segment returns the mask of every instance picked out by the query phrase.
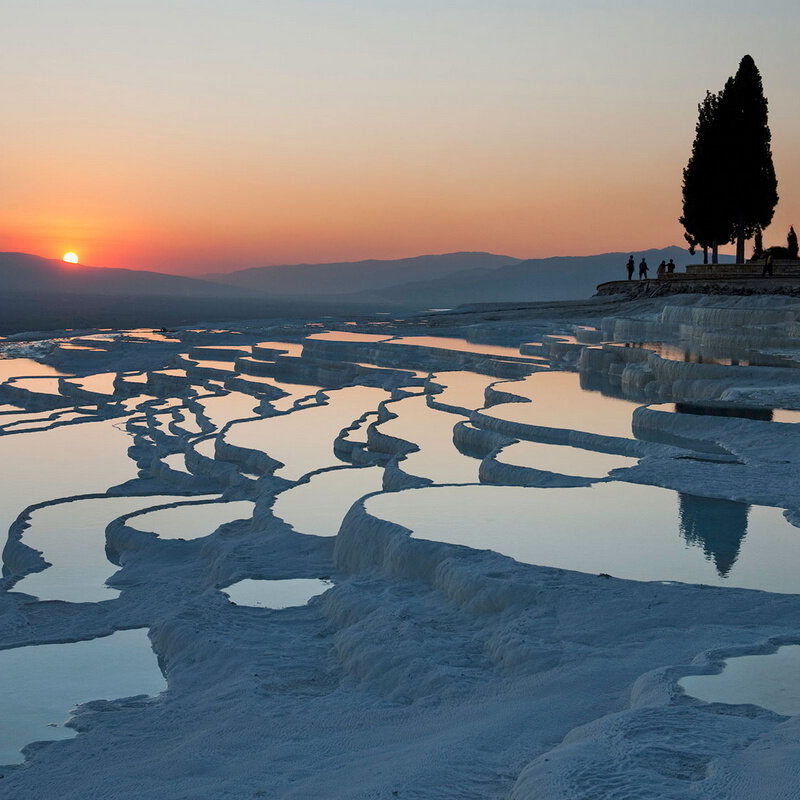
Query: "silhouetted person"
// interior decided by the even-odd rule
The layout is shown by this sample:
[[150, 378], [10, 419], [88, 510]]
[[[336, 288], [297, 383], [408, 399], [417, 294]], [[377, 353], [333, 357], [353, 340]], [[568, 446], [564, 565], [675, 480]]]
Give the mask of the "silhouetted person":
[[635, 265], [634, 258], [631, 253], [627, 262], [626, 266], [627, 270], [628, 280], [631, 280], [633, 276]]
[[667, 272], [670, 274], [674, 273], [676, 264], [675, 266], [673, 259], [671, 257], [667, 265]]
[[764, 266], [762, 270], [762, 277], [773, 276], [773, 266], [774, 258], [773, 253], [769, 252], [765, 259]]
[[648, 268], [646, 261], [643, 257], [638, 267], [639, 275], [639, 279], [641, 280], [647, 278]]
[[662, 278], [665, 273], [667, 268], [666, 263], [663, 259], [657, 269], [657, 277]]

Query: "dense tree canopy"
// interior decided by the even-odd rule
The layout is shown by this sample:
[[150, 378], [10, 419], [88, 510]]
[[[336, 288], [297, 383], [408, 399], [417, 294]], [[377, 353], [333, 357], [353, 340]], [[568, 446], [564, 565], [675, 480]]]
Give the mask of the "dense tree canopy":
[[744, 262], [744, 241], [770, 224], [778, 198], [776, 178], [771, 153], [767, 105], [760, 74], [752, 58], [748, 54], [742, 58], [735, 76], [729, 79], [718, 94], [708, 93], [699, 107], [699, 113], [692, 153], [683, 175], [683, 215], [680, 220], [686, 230], [686, 237], [690, 244], [712, 248], [715, 262], [717, 245], [737, 241], [737, 262]]
[[719, 201], [718, 189], [726, 168], [719, 111], [720, 95], [707, 92], [705, 99], [698, 105], [698, 119], [691, 157], [683, 173], [683, 216], [679, 219], [686, 231], [686, 238], [692, 250], [699, 245], [705, 249], [712, 248], [715, 263], [717, 246], [730, 241], [733, 234], [733, 226], [725, 209]]

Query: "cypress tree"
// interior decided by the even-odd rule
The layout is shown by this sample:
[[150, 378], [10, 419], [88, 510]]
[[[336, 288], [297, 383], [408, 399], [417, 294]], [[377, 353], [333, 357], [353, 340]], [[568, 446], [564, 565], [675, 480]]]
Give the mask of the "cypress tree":
[[768, 111], [760, 74], [752, 58], [747, 54], [742, 59], [735, 76], [728, 79], [722, 91], [716, 94], [708, 93], [700, 105], [691, 157], [683, 174], [683, 214], [679, 220], [685, 229], [691, 252], [697, 245], [712, 249], [712, 262], [717, 263], [717, 246], [736, 240], [738, 263], [744, 263], [744, 241], [770, 224], [778, 200], [777, 185], [770, 145], [771, 135], [768, 124]]
[[792, 225], [791, 227], [787, 236], [787, 247], [789, 258], [796, 259], [798, 258], [798, 238]]
[[771, 151], [771, 135], [768, 123], [768, 104], [763, 92], [761, 76], [751, 56], [744, 55], [735, 76], [729, 79], [719, 97], [717, 112], [721, 132], [723, 153], [728, 167], [718, 188], [720, 200], [727, 207], [726, 214], [732, 226], [737, 248], [736, 263], [744, 263], [744, 242], [753, 236], [757, 228], [765, 229], [771, 222], [778, 199], [776, 178]]
[[695, 247], [700, 246], [704, 251], [704, 263], [707, 263], [707, 249], [712, 248], [712, 263], [717, 263], [717, 246], [731, 241], [734, 231], [726, 206], [720, 202], [719, 188], [727, 170], [724, 145], [724, 132], [721, 124], [720, 107], [721, 95], [707, 92], [705, 98], [698, 106], [698, 120], [696, 124], [696, 133], [689, 161], [683, 172], [683, 214], [679, 219], [686, 231], [685, 237], [693, 254]]

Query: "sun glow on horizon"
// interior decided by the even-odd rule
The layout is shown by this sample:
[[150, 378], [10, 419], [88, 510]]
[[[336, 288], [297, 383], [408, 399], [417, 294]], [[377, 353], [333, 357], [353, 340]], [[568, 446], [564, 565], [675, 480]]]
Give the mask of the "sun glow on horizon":
[[75, 264], [79, 263], [79, 258], [77, 254], [73, 252], [68, 252], [63, 255], [62, 260], [65, 262]]
[[[693, 3], [690, 27], [682, 3], [621, 6], [584, 0], [571, 4], [501, 0], [497, 3], [329, 3], [232, 0], [222, 4], [159, 3], [83, 3], [53, 0], [43, 18], [40, 3], [11, 1], [15, 13], [4, 16], [4, 58], [22, 68], [0, 71], [0, 86], [17, 101], [3, 108], [5, 157], [0, 158], [0, 235], [3, 251], [46, 255], [52, 261], [67, 242], [87, 251], [87, 268], [119, 268], [198, 276], [258, 266], [407, 258], [434, 253], [488, 251], [521, 259], [642, 250], [683, 241], [681, 181], [695, 134], [697, 107], [707, 89], [720, 90], [744, 53], [751, 53], [763, 77], [780, 198], [764, 246], [784, 244], [788, 227], [800, 224], [800, 107], [793, 31], [800, 25], [800, 3], [767, 3], [770, 13], [753, 13], [753, 3]], [[633, 69], [623, 54], [633, 41], [641, 51], [658, 51], [666, 38], [675, 43], [673, 55]], [[725, 37], [707, 37], [725, 7]], [[80, 254], [61, 250], [65, 266], [83, 266]], [[648, 119], [646, 137], [630, 120]]]

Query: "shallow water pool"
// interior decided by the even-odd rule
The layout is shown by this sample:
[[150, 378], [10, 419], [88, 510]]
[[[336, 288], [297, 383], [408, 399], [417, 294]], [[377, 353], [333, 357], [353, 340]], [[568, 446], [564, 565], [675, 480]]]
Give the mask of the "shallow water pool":
[[300, 579], [266, 580], [245, 579], [221, 590], [230, 600], [235, 605], [278, 609], [306, 605], [312, 598], [321, 594], [333, 586], [332, 581], [320, 579]]
[[41, 363], [33, 359], [27, 358], [0, 358], [0, 383], [4, 382], [11, 378], [18, 376], [34, 376], [55, 377], [67, 374], [49, 365]]
[[199, 398], [196, 402], [202, 407], [203, 414], [215, 428], [219, 429], [232, 420], [256, 416], [256, 408], [259, 404], [258, 400], [251, 395], [233, 391], [223, 395]]
[[447, 372], [438, 372], [432, 375], [431, 382], [440, 386], [444, 386], [444, 391], [434, 394], [432, 398], [434, 402], [470, 410], [483, 408], [485, 404], [484, 393], [487, 386], [498, 379], [468, 371], [449, 371]]
[[161, 539], [180, 539], [189, 540], [204, 537], [213, 533], [221, 525], [240, 520], [251, 519], [255, 504], [250, 501], [237, 501], [221, 502], [201, 501], [153, 511], [133, 517], [126, 522], [128, 526], [137, 530], [154, 533]]
[[175, 471], [184, 473], [191, 474], [186, 465], [185, 454], [181, 452], [182, 453], [176, 453], [165, 456], [162, 460], [169, 468]]
[[105, 373], [97, 373], [93, 375], [74, 379], [70, 382], [77, 384], [81, 388], [94, 393], [102, 394], [112, 396], [115, 392], [115, 388], [114, 383], [117, 376], [116, 372], [107, 372]]
[[502, 449], [495, 458], [498, 462], [511, 465], [531, 468], [566, 475], [593, 478], [604, 478], [611, 470], [634, 466], [639, 462], [636, 458], [594, 451], [576, 447], [525, 441], [520, 441]]
[[505, 382], [498, 388], [527, 399], [532, 402], [519, 402], [496, 405], [481, 413], [498, 418], [538, 426], [572, 430], [624, 438], [632, 438], [632, 413], [642, 404], [603, 395], [598, 392], [583, 389], [580, 384], [580, 377], [576, 372], [537, 372], [521, 381]]
[[518, 347], [487, 344], [479, 344], [470, 342], [462, 338], [430, 336], [406, 336], [393, 339], [388, 343], [399, 346], [408, 345], [421, 346], [446, 350], [509, 358], [521, 361], [527, 360], [520, 352]]
[[315, 333], [306, 338], [313, 340], [337, 341], [348, 342], [376, 342], [385, 341], [391, 338], [388, 334], [373, 334], [348, 331], [331, 330], [321, 333]]
[[253, 346], [256, 348], [262, 348], [266, 350], [275, 350], [277, 355], [286, 355], [299, 357], [302, 353], [303, 347], [302, 343], [296, 343], [276, 341], [262, 341]]
[[388, 406], [389, 410], [398, 416], [379, 425], [378, 430], [382, 433], [416, 444], [420, 449], [407, 454], [399, 463], [400, 468], [408, 474], [431, 480], [436, 483], [464, 483], [477, 482], [480, 462], [459, 452], [453, 444], [453, 427], [462, 417], [429, 407], [424, 395], [405, 398]]
[[45, 394], [58, 396], [61, 394], [60, 387], [60, 381], [59, 377], [41, 376], [30, 377], [14, 378], [9, 381], [9, 385], [14, 388], [23, 389], [30, 392], [38, 394]]
[[749, 655], [727, 659], [720, 674], [685, 676], [678, 683], [687, 694], [710, 703], [743, 704], [754, 704], [787, 716], [800, 715], [800, 645], [790, 645], [779, 648], [775, 653], [764, 655]]
[[382, 489], [383, 467], [363, 467], [335, 469], [312, 476], [308, 482], [300, 484], [279, 494], [273, 506], [273, 513], [301, 533], [322, 536], [335, 536], [338, 532], [342, 519], [355, 501], [362, 496]]
[[800, 593], [800, 531], [786, 521], [781, 509], [699, 497], [670, 490], [615, 481], [584, 488], [533, 488], [494, 486], [429, 487], [373, 496], [365, 503], [368, 513], [410, 528], [414, 537], [493, 550], [522, 562], [644, 581], [675, 581], [741, 587], [787, 593]]
[[0, 720], [0, 764], [23, 762], [21, 748], [34, 741], [66, 739], [76, 735], [76, 731], [63, 725], [76, 705], [93, 700], [121, 698], [143, 694], [154, 695], [166, 689], [166, 682], [159, 668], [145, 628], [115, 632], [109, 636], [73, 643], [36, 645], [0, 651], [0, 706], [3, 710]]
[[366, 411], [376, 408], [379, 402], [389, 396], [385, 390], [371, 387], [356, 386], [327, 392], [329, 399], [326, 404], [293, 411], [289, 413], [254, 421], [233, 424], [225, 435], [225, 440], [235, 446], [263, 451], [284, 465], [276, 470], [275, 474], [294, 481], [309, 472], [339, 463], [333, 452], [333, 441], [341, 430], [347, 427]]
[[120, 592], [105, 585], [106, 580], [120, 568], [106, 559], [105, 530], [109, 522], [118, 517], [131, 512], [157, 505], [181, 501], [183, 497], [181, 496], [116, 497], [85, 499], [41, 508], [32, 513], [29, 527], [23, 532], [22, 543], [41, 552], [51, 566], [42, 571], [29, 574], [16, 583], [12, 590], [34, 595], [41, 600], [59, 600], [69, 602], [94, 602], [116, 598]]
[[0, 484], [3, 488], [0, 498], [0, 538], [4, 538], [12, 522], [27, 506], [62, 497], [92, 493], [102, 493], [112, 486], [137, 477], [138, 471], [136, 463], [127, 457], [127, 448], [133, 441], [126, 432], [118, 428], [115, 420], [106, 420], [99, 422], [88, 422], [10, 436], [0, 436]]

